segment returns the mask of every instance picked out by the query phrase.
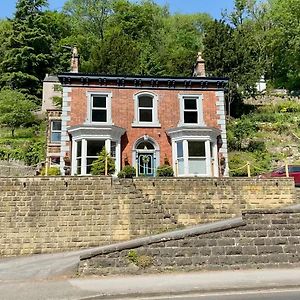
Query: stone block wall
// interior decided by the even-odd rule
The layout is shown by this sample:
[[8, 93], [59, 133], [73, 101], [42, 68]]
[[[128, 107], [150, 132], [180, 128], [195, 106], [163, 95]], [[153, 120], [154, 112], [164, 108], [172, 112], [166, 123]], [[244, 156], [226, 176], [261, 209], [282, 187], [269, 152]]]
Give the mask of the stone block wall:
[[110, 177], [28, 177], [26, 178], [0, 178], [0, 256], [24, 255], [38, 253], [49, 253], [103, 245], [180, 228], [191, 225], [226, 219], [239, 215], [244, 209], [259, 208], [273, 208], [287, 206], [296, 203], [295, 191], [292, 179], [272, 179], [268, 180], [246, 179], [237, 179], [187, 178], [118, 180]]
[[184, 230], [163, 235], [150, 237], [146, 239], [138, 239], [129, 243], [125, 243], [114, 246], [104, 247], [96, 252], [83, 256], [79, 266], [79, 273], [84, 275], [89, 274], [105, 275], [110, 274], [122, 274], [127, 273], [136, 274], [148, 272], [207, 270], [238, 269], [253, 268], [300, 267], [300, 205], [297, 210], [277, 211], [248, 212], [244, 213], [240, 221], [234, 220], [231, 225], [223, 222], [221, 228], [219, 223], [211, 224], [210, 228], [204, 228], [200, 226], [191, 230]]

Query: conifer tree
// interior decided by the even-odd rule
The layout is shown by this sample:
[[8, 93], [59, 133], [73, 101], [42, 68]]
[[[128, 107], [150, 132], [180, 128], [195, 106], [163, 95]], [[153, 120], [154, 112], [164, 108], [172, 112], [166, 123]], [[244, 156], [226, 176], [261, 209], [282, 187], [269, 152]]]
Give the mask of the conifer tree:
[[1, 73], [0, 78], [0, 88], [6, 86], [32, 96], [36, 102], [41, 94], [41, 82], [51, 63], [51, 53], [52, 37], [47, 32], [47, 26], [42, 9], [47, 5], [47, 0], [18, 0], [16, 6], [16, 12], [12, 21], [12, 33], [6, 42], [6, 49], [5, 54], [0, 66]]

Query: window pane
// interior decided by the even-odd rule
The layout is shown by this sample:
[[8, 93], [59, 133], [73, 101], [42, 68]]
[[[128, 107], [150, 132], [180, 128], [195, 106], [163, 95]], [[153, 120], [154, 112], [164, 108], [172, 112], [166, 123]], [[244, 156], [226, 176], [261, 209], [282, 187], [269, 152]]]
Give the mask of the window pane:
[[80, 175], [81, 173], [81, 159], [77, 159], [77, 174]]
[[92, 163], [98, 158], [88, 158], [87, 161], [87, 174], [90, 174], [91, 172]]
[[116, 142], [111, 142], [111, 150], [110, 155], [112, 158], [116, 158]]
[[139, 112], [140, 116], [139, 114], [139, 121], [142, 122], [152, 122], [152, 109], [140, 109]]
[[196, 99], [184, 99], [184, 108], [187, 109], [197, 109], [197, 104]]
[[205, 142], [199, 141], [189, 141], [188, 144], [189, 157], [205, 157]]
[[102, 96], [93, 96], [93, 107], [96, 108], [106, 108], [106, 97]]
[[139, 97], [139, 107], [153, 107], [153, 98], [148, 96], [143, 96]]
[[51, 135], [51, 142], [60, 142], [61, 140], [61, 133], [59, 132], [52, 132]]
[[190, 123], [197, 124], [198, 122], [198, 113], [196, 112], [184, 112], [184, 123]]
[[50, 158], [51, 160], [50, 161], [51, 165], [59, 165], [60, 163], [60, 157], [52, 157]]
[[105, 145], [105, 141], [101, 140], [91, 141], [93, 140], [88, 140], [87, 143], [87, 156], [98, 156], [101, 151]]
[[189, 174], [197, 174], [202, 175], [206, 174], [206, 160], [204, 159], [198, 159], [192, 158], [194, 159], [189, 159]]
[[61, 121], [52, 121], [52, 130], [62, 131], [61, 130]]
[[300, 166], [289, 166], [289, 172], [300, 172]]
[[183, 157], [183, 142], [177, 142], [177, 158]]
[[105, 110], [93, 110], [92, 113], [92, 121], [95, 122], [107, 122], [107, 111]]
[[184, 173], [184, 158], [180, 158], [179, 160], [178, 158], [178, 175], [183, 175]]
[[148, 142], [141, 142], [137, 147], [137, 149], [141, 149], [150, 150], [155, 149], [152, 143]]
[[81, 157], [81, 152], [82, 148], [81, 150], [82, 144], [82, 142], [80, 141], [78, 142], [77, 143], [77, 157]]

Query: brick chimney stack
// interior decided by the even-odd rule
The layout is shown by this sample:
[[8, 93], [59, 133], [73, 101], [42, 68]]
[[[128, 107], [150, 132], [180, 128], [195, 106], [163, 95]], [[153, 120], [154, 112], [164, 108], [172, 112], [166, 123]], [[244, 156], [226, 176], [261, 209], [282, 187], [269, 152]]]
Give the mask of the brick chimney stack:
[[194, 69], [193, 77], [204, 77], [206, 76], [205, 67], [205, 62], [203, 58], [202, 57], [202, 53], [200, 52], [198, 52], [196, 63]]
[[75, 46], [73, 47], [72, 48], [71, 68], [71, 73], [78, 73], [79, 71], [79, 59], [78, 50], [76, 46]]

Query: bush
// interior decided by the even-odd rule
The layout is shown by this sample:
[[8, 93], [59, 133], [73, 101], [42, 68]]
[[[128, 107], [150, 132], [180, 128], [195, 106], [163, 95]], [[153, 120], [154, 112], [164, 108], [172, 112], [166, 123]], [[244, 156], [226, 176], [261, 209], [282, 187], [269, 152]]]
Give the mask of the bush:
[[167, 165], [162, 165], [157, 168], [157, 172], [156, 173], [158, 177], [172, 177], [174, 174], [174, 172], [171, 166]]
[[114, 160], [110, 157], [105, 148], [103, 148], [99, 155], [99, 157], [92, 163], [91, 172], [92, 175], [105, 175], [105, 162], [107, 158], [107, 174], [113, 174], [115, 170], [115, 165]]
[[[61, 175], [59, 167], [50, 167], [49, 169], [48, 167], [48, 172], [47, 176], [57, 176]], [[41, 174], [39, 175], [44, 176], [46, 175], [46, 169], [44, 166], [41, 171]]]
[[252, 152], [265, 152], [266, 150], [266, 146], [264, 141], [255, 140], [251, 140], [249, 143], [247, 150], [247, 151]]
[[122, 170], [119, 172], [117, 176], [120, 178], [133, 178], [136, 174], [136, 170], [133, 166], [127, 165], [125, 166], [124, 166]]

